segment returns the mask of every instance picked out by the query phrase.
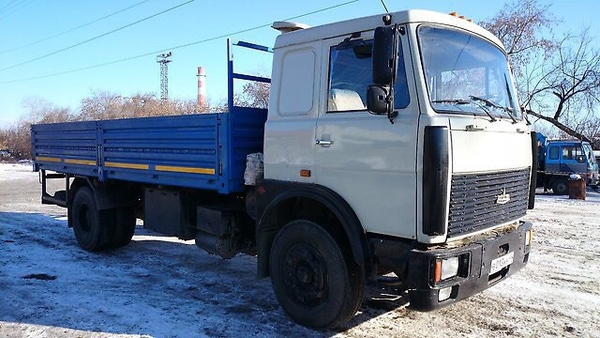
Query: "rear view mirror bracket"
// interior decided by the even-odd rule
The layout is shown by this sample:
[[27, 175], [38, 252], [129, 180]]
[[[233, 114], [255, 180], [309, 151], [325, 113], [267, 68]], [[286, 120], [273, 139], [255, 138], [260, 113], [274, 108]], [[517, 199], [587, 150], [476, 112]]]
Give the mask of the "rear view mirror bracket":
[[375, 28], [374, 36], [372, 58], [372, 85], [367, 88], [367, 106], [370, 111], [376, 114], [387, 114], [389, 121], [393, 124], [394, 120], [398, 113], [394, 111], [394, 85], [396, 78], [397, 54], [398, 56], [398, 30], [396, 25], [389, 25]]

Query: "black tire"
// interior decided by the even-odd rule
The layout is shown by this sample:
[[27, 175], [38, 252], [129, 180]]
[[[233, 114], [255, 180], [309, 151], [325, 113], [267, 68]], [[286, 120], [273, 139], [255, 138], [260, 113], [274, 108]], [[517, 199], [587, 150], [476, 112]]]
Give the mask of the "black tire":
[[569, 192], [569, 187], [568, 180], [564, 178], [558, 178], [560, 179], [555, 179], [552, 184], [552, 190], [555, 195], [567, 195]]
[[111, 248], [119, 248], [125, 246], [130, 243], [135, 231], [136, 223], [136, 219], [133, 207], [120, 207], [115, 209], [115, 230], [112, 239]]
[[307, 220], [295, 220], [284, 226], [279, 232], [274, 240], [270, 255], [270, 274], [273, 287], [279, 302], [284, 310], [293, 320], [302, 325], [318, 329], [336, 328], [344, 324], [353, 317], [361, 304], [364, 290], [364, 279], [360, 269], [341, 251], [339, 245], [329, 232], [315, 223]]
[[71, 207], [72, 223], [77, 241], [80, 247], [87, 251], [101, 251], [110, 245], [110, 238], [112, 234], [111, 228], [113, 223], [114, 213], [109, 211], [98, 211], [93, 193], [88, 187], [82, 187], [77, 190]]

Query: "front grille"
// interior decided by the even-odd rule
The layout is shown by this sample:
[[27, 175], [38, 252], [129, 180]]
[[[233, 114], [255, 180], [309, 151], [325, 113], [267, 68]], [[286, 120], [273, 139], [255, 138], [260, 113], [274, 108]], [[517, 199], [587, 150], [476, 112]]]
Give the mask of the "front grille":
[[[530, 168], [520, 170], [481, 174], [452, 175], [448, 225], [448, 238], [461, 236], [489, 228], [496, 225], [516, 220], [526, 214], [528, 203], [528, 193]], [[510, 195], [509, 201], [504, 204], [497, 203], [505, 198]]]

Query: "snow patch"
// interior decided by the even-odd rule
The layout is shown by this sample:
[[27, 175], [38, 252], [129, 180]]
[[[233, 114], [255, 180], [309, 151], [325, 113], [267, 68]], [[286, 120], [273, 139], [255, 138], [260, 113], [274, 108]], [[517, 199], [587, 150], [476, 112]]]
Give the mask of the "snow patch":
[[39, 337], [231, 337], [324, 337], [430, 337], [434, 331], [436, 337], [542, 337], [565, 336], [591, 337], [599, 334], [597, 318], [600, 307], [600, 284], [593, 272], [600, 271], [600, 193], [589, 189], [586, 201], [570, 200], [566, 197], [540, 194], [536, 196], [536, 209], [529, 211], [526, 218], [534, 223], [533, 248], [526, 268], [482, 293], [435, 312], [423, 313], [407, 310], [407, 294], [393, 287], [368, 286], [363, 305], [353, 320], [340, 331], [317, 332], [293, 324], [278, 305], [268, 279], [256, 279], [256, 257], [239, 255], [227, 261], [198, 249], [193, 242], [163, 236], [138, 226], [130, 246], [102, 253], [87, 253], [77, 246], [72, 229], [68, 228], [64, 209], [40, 204], [38, 177], [29, 166], [1, 163], [0, 170], [0, 336]]

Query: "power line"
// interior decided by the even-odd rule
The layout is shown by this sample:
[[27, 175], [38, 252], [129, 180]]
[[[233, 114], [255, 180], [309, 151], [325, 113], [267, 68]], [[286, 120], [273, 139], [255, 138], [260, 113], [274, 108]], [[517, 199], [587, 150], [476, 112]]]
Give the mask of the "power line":
[[103, 20], [131, 9], [151, 0], [142, 1], [112, 13], [92, 21], [62, 32], [45, 38], [28, 43], [8, 50], [0, 51], [0, 55], [17, 50], [21, 49], [55, 38], [66, 34], [82, 28], [86, 27]]
[[0, 9], [0, 14], [9, 9], [10, 6], [18, 0], [13, 0], [11, 1], [7, 4], [1, 8]]
[[384, 0], [381, 0], [381, 3], [386, 13], [389, 13], [389, 11], [386, 4]]
[[65, 51], [84, 44], [116, 32], [140, 23], [173, 10], [188, 4], [196, 0], [191, 0], [169, 8], [165, 10], [142, 19], [136, 21], [113, 30], [99, 35], [75, 44], [58, 50], [20, 63], [16, 64], [0, 69], [0, 72], [18, 67], [51, 56]]
[[9, 11], [13, 11], [19, 7], [20, 6], [21, 6], [28, 1], [32, 1], [30, 0], [19, 0], [13, 0], [6, 5], [4, 6], [0, 9], [0, 14], [2, 14]]
[[[263, 28], [269, 27], [273, 24], [271, 21], [270, 23], [257, 26], [205, 39], [177, 46], [162, 49], [117, 60], [107, 62], [80, 68], [45, 75], [27, 78], [4, 81], [0, 81], [0, 84], [7, 84], [20, 82], [24, 82], [41, 79], [62, 75], [84, 71], [111, 65], [161, 53], [171, 50], [179, 49], [195, 45], [209, 42], [225, 38]], [[284, 21], [292, 20], [330, 10], [351, 4], [361, 0], [352, 0], [346, 2], [324, 8], [285, 19]]]
[[0, 14], [6, 14], [2, 17], [0, 17], [0, 19], [4, 19], [9, 15], [21, 9], [26, 7], [37, 0], [23, 0], [20, 2], [13, 5], [11, 5], [17, 1], [15, 0], [14, 0], [5, 6], [0, 10]]

